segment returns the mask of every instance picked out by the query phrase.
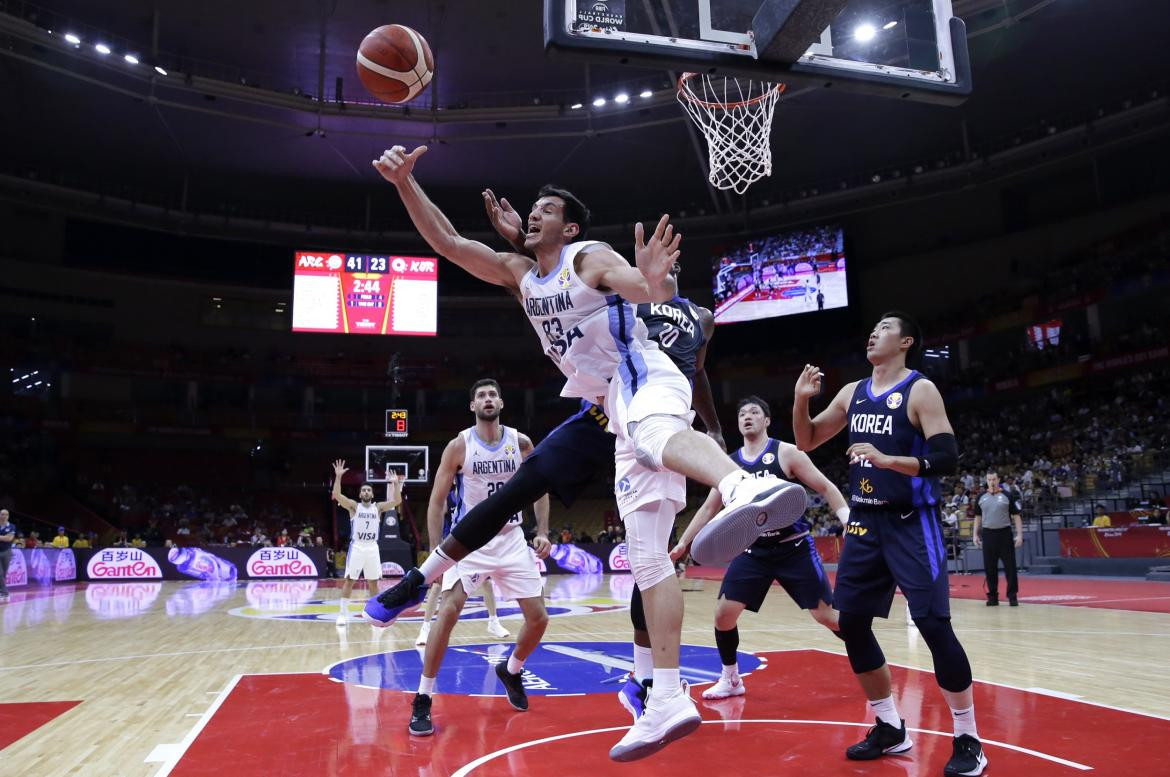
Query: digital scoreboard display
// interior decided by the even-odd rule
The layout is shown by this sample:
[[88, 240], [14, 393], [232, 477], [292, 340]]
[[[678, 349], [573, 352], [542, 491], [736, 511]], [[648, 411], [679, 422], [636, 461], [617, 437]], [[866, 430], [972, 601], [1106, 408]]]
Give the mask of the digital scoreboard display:
[[293, 331], [353, 334], [433, 336], [437, 334], [437, 288], [438, 260], [433, 257], [421, 257], [363, 254], [342, 252], [297, 251], [295, 255], [292, 322]]

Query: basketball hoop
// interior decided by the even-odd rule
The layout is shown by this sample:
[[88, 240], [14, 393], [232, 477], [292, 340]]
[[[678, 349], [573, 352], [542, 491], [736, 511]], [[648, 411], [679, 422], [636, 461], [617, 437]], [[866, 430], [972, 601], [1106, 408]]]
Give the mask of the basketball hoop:
[[709, 151], [709, 182], [717, 188], [743, 194], [753, 182], [771, 174], [772, 164], [769, 140], [775, 105], [786, 84], [743, 79], [728, 76], [685, 73], [678, 80], [677, 99], [706, 137]]

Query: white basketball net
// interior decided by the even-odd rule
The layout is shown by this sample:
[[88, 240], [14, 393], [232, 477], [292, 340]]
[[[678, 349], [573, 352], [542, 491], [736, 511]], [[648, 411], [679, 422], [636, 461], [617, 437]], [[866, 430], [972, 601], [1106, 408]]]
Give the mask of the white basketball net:
[[710, 184], [722, 190], [733, 190], [742, 196], [753, 182], [771, 174], [772, 163], [769, 139], [775, 105], [784, 88], [784, 84], [742, 79], [727, 76], [686, 73], [679, 80], [677, 98], [708, 140]]

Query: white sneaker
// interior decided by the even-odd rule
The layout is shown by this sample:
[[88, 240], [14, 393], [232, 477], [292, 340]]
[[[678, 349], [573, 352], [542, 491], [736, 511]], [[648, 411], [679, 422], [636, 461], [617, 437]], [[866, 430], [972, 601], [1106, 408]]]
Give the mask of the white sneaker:
[[504, 627], [503, 627], [498, 618], [489, 618], [487, 626], [487, 630], [490, 635], [498, 639], [506, 639], [510, 637], [510, 632]]
[[415, 645], [420, 646], [425, 646], [428, 639], [430, 628], [430, 623], [426, 622], [421, 628], [418, 636], [415, 642]]
[[722, 675], [716, 684], [706, 689], [702, 693], [703, 699], [723, 699], [735, 696], [741, 696], [746, 693], [746, 689], [740, 676], [736, 673], [731, 675]]
[[724, 565], [749, 546], [764, 532], [788, 528], [803, 515], [807, 505], [807, 496], [803, 486], [771, 476], [762, 478], [746, 476], [733, 487], [730, 501], [698, 534], [692, 543], [691, 554], [696, 561], [705, 565]]
[[609, 756], [613, 761], [628, 762], [647, 757], [657, 752], [670, 743], [695, 731], [701, 724], [701, 718], [689, 694], [687, 683], [683, 681], [680, 693], [666, 698], [659, 693], [650, 694], [644, 713], [610, 751]]

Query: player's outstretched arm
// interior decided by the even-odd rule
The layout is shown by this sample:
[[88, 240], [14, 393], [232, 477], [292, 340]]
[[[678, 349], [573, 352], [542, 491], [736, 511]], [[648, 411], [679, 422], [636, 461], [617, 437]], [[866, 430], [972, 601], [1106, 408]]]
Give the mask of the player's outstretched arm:
[[677, 294], [677, 284], [669, 272], [680, 255], [678, 248], [682, 234], [675, 234], [667, 216], [663, 215], [649, 239], [643, 242], [644, 232], [642, 224], [637, 224], [635, 230], [635, 267], [608, 246], [600, 245], [587, 248], [581, 252], [578, 273], [584, 283], [596, 289], [613, 291], [633, 304], [666, 302]]
[[705, 359], [708, 346], [713, 336], [715, 327], [713, 314], [705, 308], [699, 307], [699, 323], [705, 340], [696, 356], [696, 370], [693, 383], [692, 406], [706, 427], [706, 433], [716, 441], [722, 450], [727, 451], [721, 427], [714, 404], [710, 383], [705, 368]]
[[535, 259], [535, 254], [524, 246], [525, 231], [523, 218], [511, 205], [505, 197], [497, 199], [494, 192], [489, 188], [484, 190], [482, 194], [486, 212], [490, 222], [495, 230], [504, 240], [508, 242], [516, 253]]
[[356, 501], [347, 497], [341, 492], [341, 485], [342, 477], [347, 470], [344, 460], [339, 460], [334, 461], [333, 466], [335, 475], [332, 494], [334, 500], [352, 515], [356, 508]]
[[453, 486], [458, 469], [465, 455], [465, 445], [462, 435], [458, 435], [448, 443], [442, 454], [439, 466], [435, 473], [429, 498], [427, 513], [428, 543], [432, 551], [438, 547], [442, 539], [443, 516], [447, 496]]
[[722, 498], [718, 489], [712, 489], [708, 497], [695, 514], [676, 545], [670, 552], [670, 559], [676, 562], [685, 556], [691, 543], [699, 532], [723, 507]]
[[376, 505], [380, 514], [398, 507], [402, 501], [402, 492], [403, 482], [396, 471], [391, 471], [388, 476], [388, 486], [389, 490], [388, 499]]
[[412, 174], [415, 163], [428, 149], [421, 145], [408, 154], [403, 146], [394, 146], [373, 162], [373, 166], [384, 178], [395, 186], [415, 227], [434, 251], [480, 279], [518, 292], [519, 280], [531, 266], [531, 260], [513, 253], [497, 253], [485, 244], [462, 237], [443, 213], [427, 196]]
[[829, 405], [814, 419], [809, 417], [809, 401], [821, 391], [823, 375], [818, 366], [806, 365], [797, 381], [794, 394], [793, 417], [793, 428], [796, 447], [803, 451], [815, 449], [845, 428], [848, 416], [848, 402], [857, 382], [848, 384], [842, 388]]

